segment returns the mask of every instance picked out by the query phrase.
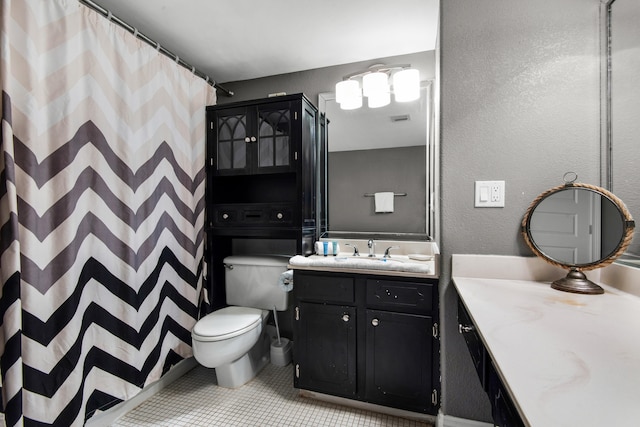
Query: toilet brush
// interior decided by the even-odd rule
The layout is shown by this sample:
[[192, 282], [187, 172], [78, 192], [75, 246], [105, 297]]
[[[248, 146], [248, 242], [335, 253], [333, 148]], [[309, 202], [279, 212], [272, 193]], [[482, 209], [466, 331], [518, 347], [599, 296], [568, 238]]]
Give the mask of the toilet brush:
[[285, 366], [290, 363], [292, 357], [291, 354], [292, 343], [286, 338], [281, 338], [279, 329], [276, 306], [273, 310], [274, 316], [275, 325], [277, 336], [277, 342], [274, 340], [271, 345], [270, 353], [270, 357], [271, 361], [274, 365], [281, 366]]
[[276, 306], [275, 305], [273, 311], [276, 330], [278, 341], [278, 346], [281, 346], [281, 340], [279, 328], [278, 321]]

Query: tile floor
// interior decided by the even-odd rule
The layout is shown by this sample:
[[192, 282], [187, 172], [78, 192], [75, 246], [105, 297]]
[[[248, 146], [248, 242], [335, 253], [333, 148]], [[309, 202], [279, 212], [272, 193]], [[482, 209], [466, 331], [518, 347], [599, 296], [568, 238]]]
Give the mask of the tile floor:
[[430, 427], [429, 423], [405, 419], [300, 397], [297, 390], [293, 388], [292, 371], [291, 365], [280, 367], [269, 364], [256, 378], [244, 386], [234, 390], [216, 387], [214, 370], [198, 366], [157, 394], [119, 419], [112, 427], [153, 426], [189, 427], [236, 426], [328, 426], [332, 427], [363, 426]]

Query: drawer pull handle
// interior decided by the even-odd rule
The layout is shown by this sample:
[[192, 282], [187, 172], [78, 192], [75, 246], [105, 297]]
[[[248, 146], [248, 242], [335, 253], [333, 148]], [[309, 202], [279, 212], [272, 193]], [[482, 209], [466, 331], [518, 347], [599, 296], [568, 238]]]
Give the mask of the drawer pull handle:
[[344, 314], [342, 317], [342, 320], [345, 322], [349, 322], [350, 318], [348, 314]]
[[374, 318], [371, 323], [373, 323], [371, 324], [375, 327], [379, 325], [379, 320], [375, 318]]
[[222, 216], [223, 219], [225, 220], [229, 218], [229, 215], [226, 213], [225, 212]]
[[472, 325], [467, 325], [459, 324], [459, 332], [460, 334], [465, 333], [467, 333], [475, 331], [475, 327]]

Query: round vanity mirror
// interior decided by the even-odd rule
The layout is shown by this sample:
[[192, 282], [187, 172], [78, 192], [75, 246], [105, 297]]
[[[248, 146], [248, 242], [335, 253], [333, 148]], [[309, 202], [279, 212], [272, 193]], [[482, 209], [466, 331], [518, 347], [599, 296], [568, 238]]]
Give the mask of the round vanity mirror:
[[623, 202], [610, 192], [600, 187], [570, 181], [563, 185], [549, 189], [536, 198], [529, 207], [522, 221], [522, 233], [526, 242], [533, 252], [550, 263], [570, 270], [567, 276], [552, 283], [552, 288], [564, 291], [585, 294], [600, 294], [604, 292], [601, 287], [587, 279], [583, 271], [603, 267], [613, 262], [628, 246], [631, 240], [635, 223]]

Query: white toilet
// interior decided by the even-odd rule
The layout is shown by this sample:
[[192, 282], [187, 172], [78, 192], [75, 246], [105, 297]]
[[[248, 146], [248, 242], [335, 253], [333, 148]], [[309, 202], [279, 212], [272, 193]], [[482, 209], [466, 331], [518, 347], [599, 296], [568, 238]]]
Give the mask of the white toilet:
[[229, 256], [224, 259], [225, 276], [226, 301], [229, 306], [213, 312], [200, 319], [194, 326], [192, 332], [192, 342], [194, 358], [202, 365], [209, 368], [215, 368], [218, 385], [229, 388], [239, 387], [253, 379], [268, 362], [271, 342], [263, 326], [271, 310], [287, 310], [288, 293], [279, 286], [278, 282], [281, 274], [286, 271], [289, 256], [271, 256]]

